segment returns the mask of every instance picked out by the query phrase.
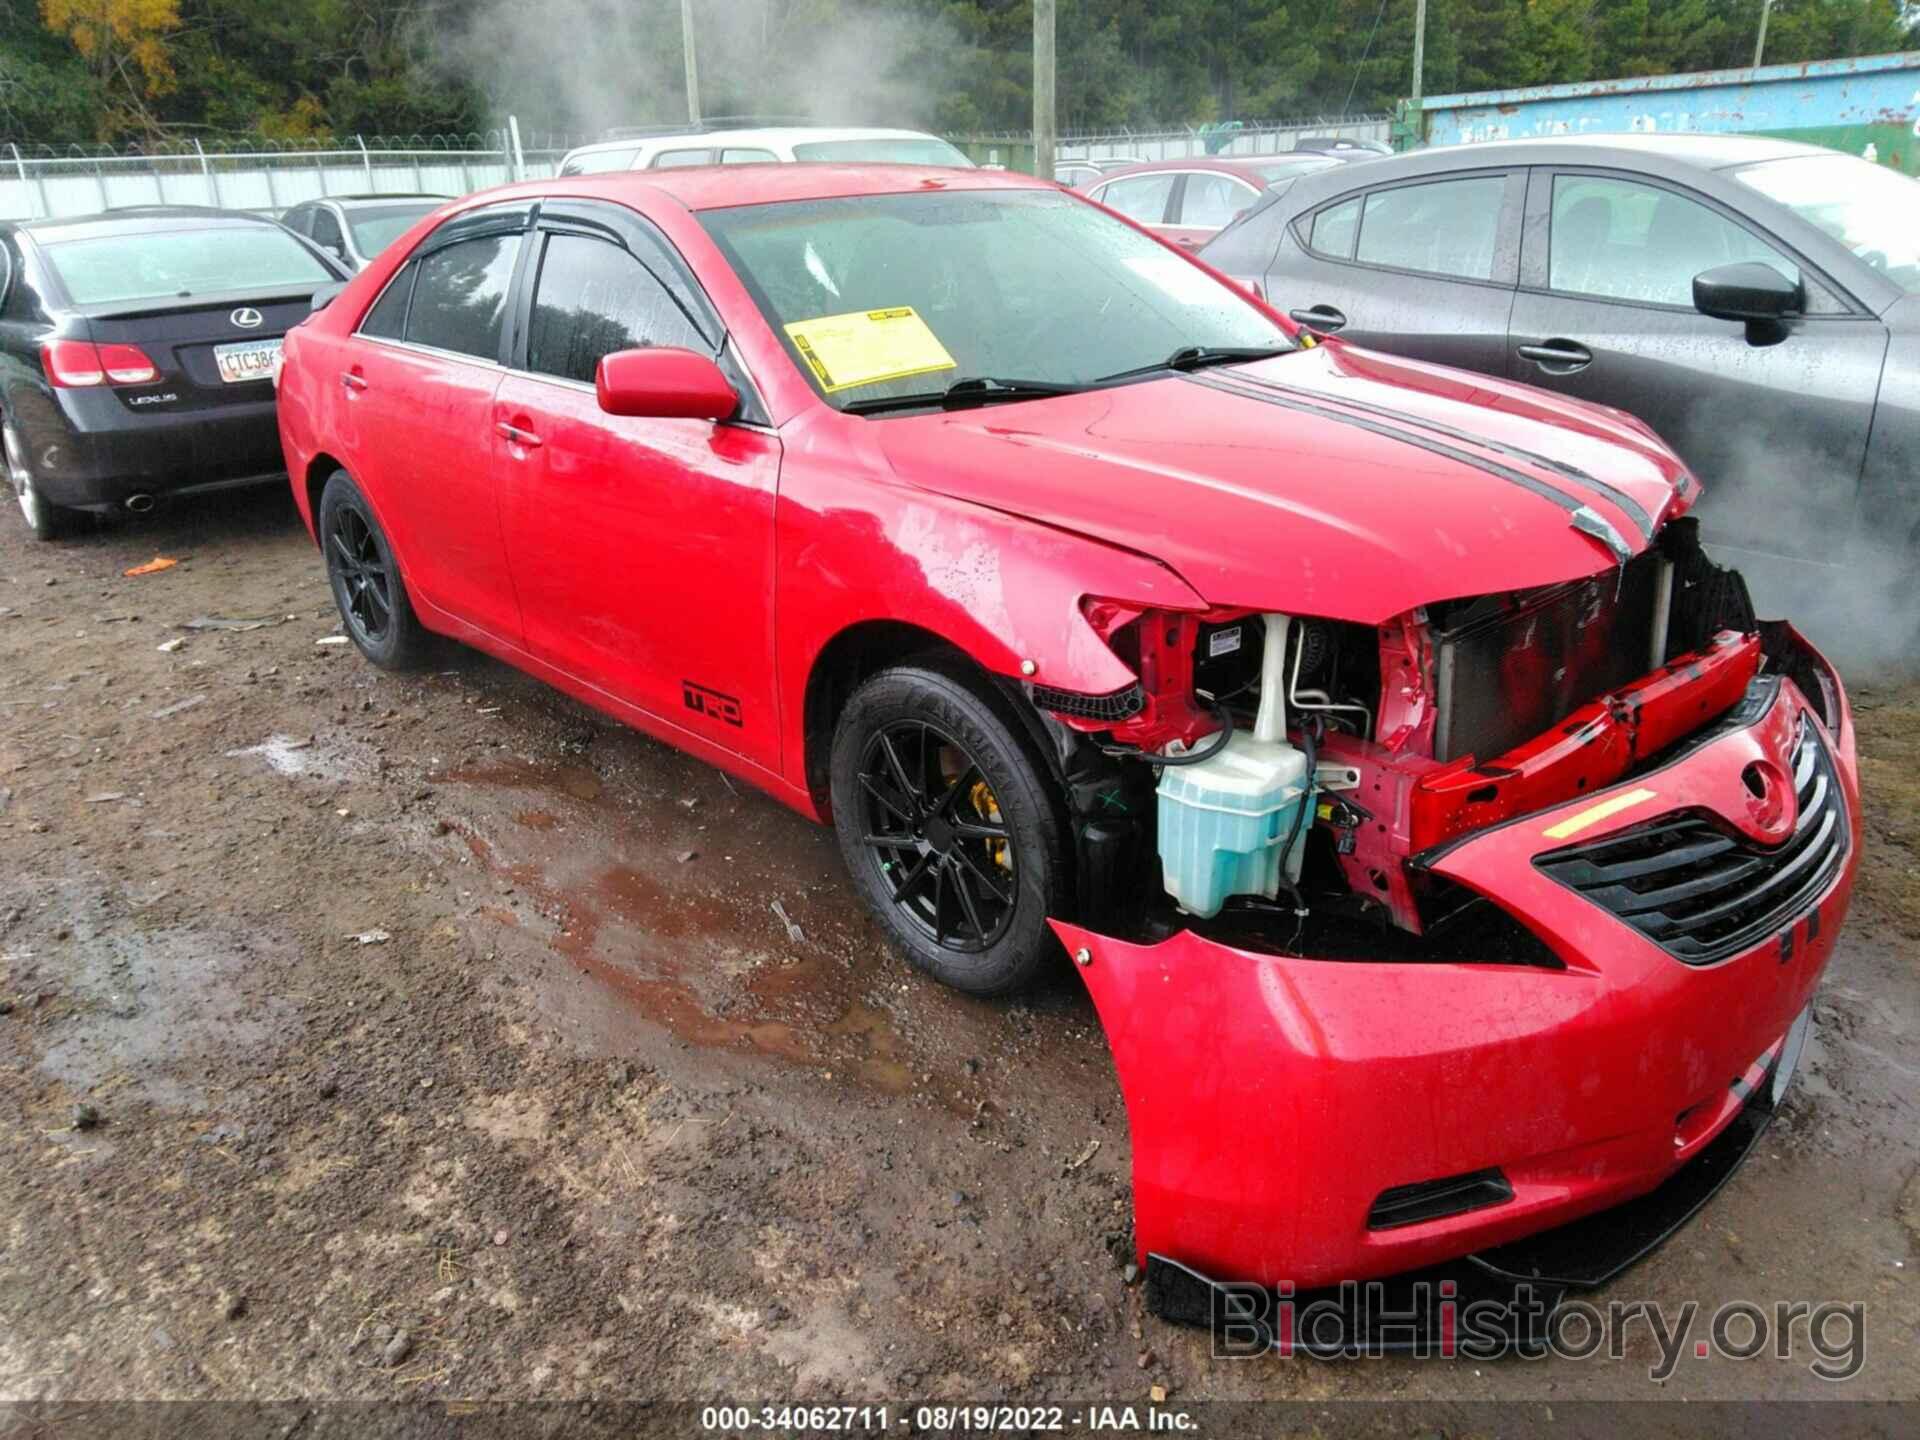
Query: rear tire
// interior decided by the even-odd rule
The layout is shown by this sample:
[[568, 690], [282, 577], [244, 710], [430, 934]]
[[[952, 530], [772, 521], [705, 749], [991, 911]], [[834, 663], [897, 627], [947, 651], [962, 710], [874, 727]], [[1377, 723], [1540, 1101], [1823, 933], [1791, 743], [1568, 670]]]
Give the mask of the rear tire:
[[346, 634], [365, 657], [378, 667], [396, 671], [417, 668], [431, 660], [434, 639], [416, 617], [394, 554], [365, 497], [343, 469], [331, 475], [323, 491], [317, 519], [318, 536], [325, 555], [329, 580]]
[[9, 479], [19, 508], [31, 533], [41, 542], [51, 542], [68, 536], [79, 527], [81, 512], [53, 504], [41, 493], [26, 459], [25, 447], [11, 424], [6, 424], [0, 431]]
[[1003, 994], [1029, 986], [1060, 950], [1046, 917], [1060, 913], [1070, 894], [1070, 833], [1058, 784], [1002, 698], [958, 665], [935, 658], [882, 671], [850, 697], [837, 723], [831, 761], [831, 794], [837, 836], [854, 884], [892, 941], [915, 966], [949, 986], [978, 996]]

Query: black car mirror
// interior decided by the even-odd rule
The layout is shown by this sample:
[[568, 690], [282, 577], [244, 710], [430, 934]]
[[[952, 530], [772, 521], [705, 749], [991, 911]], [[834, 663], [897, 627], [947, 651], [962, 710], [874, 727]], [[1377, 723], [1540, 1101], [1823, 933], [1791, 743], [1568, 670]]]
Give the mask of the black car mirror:
[[1701, 314], [1714, 318], [1746, 322], [1750, 344], [1769, 344], [1785, 337], [1784, 321], [1803, 315], [1805, 306], [1803, 283], [1788, 278], [1764, 262], [1750, 261], [1719, 266], [1696, 275], [1692, 283], [1694, 306]]

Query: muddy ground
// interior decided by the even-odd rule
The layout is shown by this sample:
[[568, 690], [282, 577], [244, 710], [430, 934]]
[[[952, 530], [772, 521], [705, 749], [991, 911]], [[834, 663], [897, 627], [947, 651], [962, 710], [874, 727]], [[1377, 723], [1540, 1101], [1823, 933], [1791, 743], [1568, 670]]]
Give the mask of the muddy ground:
[[[769, 801], [487, 659], [456, 653], [440, 671], [396, 679], [319, 640], [337, 632], [320, 564], [279, 492], [193, 504], [47, 548], [0, 515], [0, 1006], [0, 1397], [1144, 1398], [1158, 1384], [1178, 1398], [1906, 1397], [1920, 1395], [1920, 1126], [1916, 1126], [1920, 684], [1859, 688], [1872, 835], [1864, 888], [1824, 987], [1802, 1083], [1753, 1161], [1679, 1238], [1613, 1288], [1616, 1297], [1670, 1301], [1859, 1300], [1866, 1308], [1865, 1369], [1838, 1386], [1793, 1360], [1686, 1359], [1664, 1385], [1649, 1380], [1653, 1342], [1636, 1332], [1622, 1362], [1212, 1361], [1205, 1337], [1147, 1317], [1121, 1266], [1129, 1220], [1126, 1120], [1094, 1013], [1071, 972], [1023, 1003], [970, 1002], [916, 976], [885, 951], [843, 882], [831, 837]], [[266, 621], [252, 629], [184, 629], [203, 617]], [[121, 572], [158, 554], [180, 564], [136, 579]]]

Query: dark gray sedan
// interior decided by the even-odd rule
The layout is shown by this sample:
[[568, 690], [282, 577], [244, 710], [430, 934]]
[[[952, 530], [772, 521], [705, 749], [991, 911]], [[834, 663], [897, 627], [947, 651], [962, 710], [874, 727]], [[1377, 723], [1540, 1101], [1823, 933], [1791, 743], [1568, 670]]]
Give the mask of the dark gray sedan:
[[1491, 143], [1418, 152], [1306, 176], [1245, 214], [1202, 250], [1202, 256], [1311, 328], [1368, 346], [1517, 380], [1619, 407], [1643, 419], [1680, 452], [1705, 483], [1704, 531], [1776, 597], [1832, 589], [1834, 564], [1878, 563], [1882, 575], [1903, 577], [1920, 545], [1920, 181], [1834, 151], [1754, 137], [1618, 135]]

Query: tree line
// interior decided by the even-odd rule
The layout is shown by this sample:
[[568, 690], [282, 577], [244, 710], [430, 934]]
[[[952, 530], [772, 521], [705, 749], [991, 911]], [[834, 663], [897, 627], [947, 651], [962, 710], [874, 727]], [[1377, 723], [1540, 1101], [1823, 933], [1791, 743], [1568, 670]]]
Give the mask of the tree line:
[[[362, 135], [485, 131], [513, 111], [528, 127], [585, 134], [607, 124], [685, 121], [687, 117], [677, 0], [7, 0], [0, 4], [0, 138], [49, 145], [253, 138], [322, 143]], [[1387, 110], [1410, 89], [1415, 0], [1058, 0], [1059, 102], [1063, 128], [1171, 125]], [[950, 132], [1024, 128], [1030, 120], [1031, 0], [694, 0], [702, 112], [912, 125]], [[1748, 65], [1764, 0], [1429, 0], [1424, 79], [1428, 94]], [[1899, 0], [1775, 0], [1765, 56], [1772, 63], [1883, 53], [1913, 46], [1920, 10]]]

